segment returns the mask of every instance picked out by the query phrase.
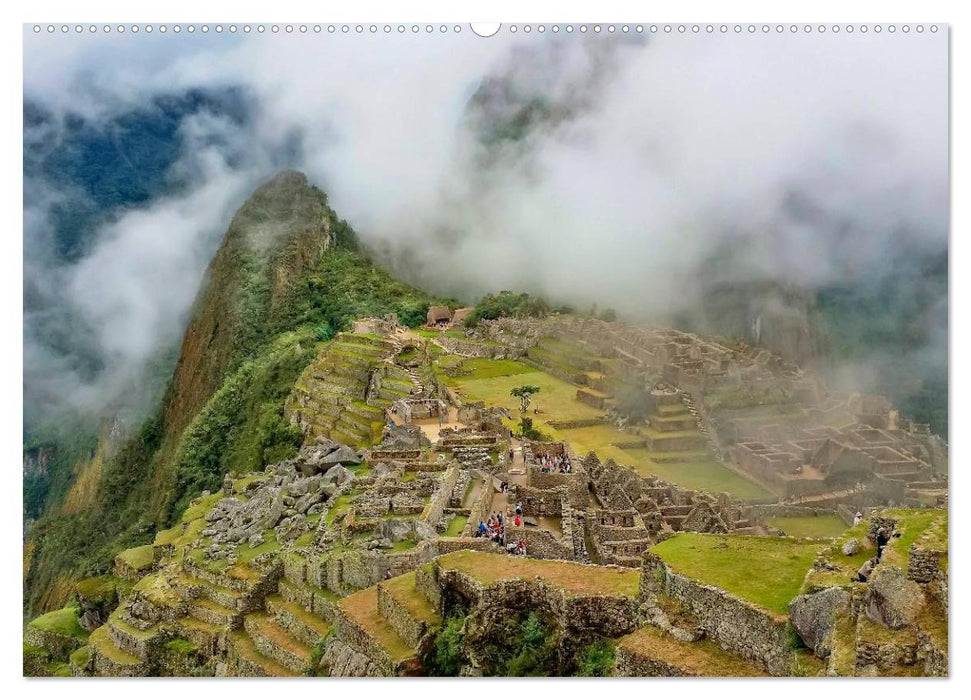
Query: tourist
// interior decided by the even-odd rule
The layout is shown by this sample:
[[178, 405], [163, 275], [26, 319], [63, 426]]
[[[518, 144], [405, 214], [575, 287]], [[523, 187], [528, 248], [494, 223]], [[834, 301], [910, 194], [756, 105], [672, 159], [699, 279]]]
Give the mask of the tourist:
[[890, 538], [886, 528], [882, 527], [878, 529], [876, 542], [877, 546], [877, 562], [882, 558], [882, 553]]
[[483, 536], [485, 534], [486, 530], [486, 526], [484, 522], [480, 520], [478, 528], [478, 532], [479, 536]]
[[517, 513], [516, 517], [514, 522], [516, 527], [521, 527], [522, 523], [521, 516]]
[[526, 556], [527, 553], [526, 548], [526, 544], [524, 540], [520, 539], [518, 547], [519, 549], [519, 554], [522, 556]]
[[521, 502], [517, 502], [515, 506], [515, 511], [517, 515], [522, 515], [523, 511], [522, 503]]
[[867, 560], [859, 570], [854, 580], [865, 583], [873, 571], [878, 562], [878, 558], [872, 558]]
[[863, 517], [862, 513], [858, 511], [855, 515], [853, 521], [853, 526], [856, 526], [859, 525], [861, 521], [862, 523]]

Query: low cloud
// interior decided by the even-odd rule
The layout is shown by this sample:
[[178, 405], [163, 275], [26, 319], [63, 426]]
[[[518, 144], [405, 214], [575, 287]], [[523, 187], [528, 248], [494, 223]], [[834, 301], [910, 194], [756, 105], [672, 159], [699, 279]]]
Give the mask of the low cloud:
[[[441, 37], [392, 36], [85, 37], [80, 44], [42, 35], [25, 37], [25, 96], [62, 115], [75, 111], [98, 123], [161, 95], [192, 89], [240, 88], [254, 107], [244, 126], [203, 114], [182, 126], [186, 146], [177, 167], [189, 184], [174, 195], [121, 214], [98, 231], [86, 255], [63, 268], [51, 269], [44, 244], [25, 245], [27, 287], [44, 275], [66, 291], [77, 337], [101, 359], [101, 366], [81, 377], [69, 354], [30, 341], [32, 319], [25, 318], [27, 366], [71, 388], [74, 405], [106, 405], [122, 386], [136, 385], [159, 344], [176, 341], [203, 272], [233, 211], [253, 186], [282, 166], [302, 168], [388, 265], [430, 290], [466, 298], [500, 288], [525, 289], [565, 302], [611, 306], [633, 318], [664, 322], [698, 304], [705, 282], [774, 279], [808, 286], [841, 283], [894, 258], [902, 238], [932, 250], [947, 249], [947, 41], [945, 36], [668, 36], [633, 39], [616, 36], [513, 37], [505, 33], [488, 40], [450, 33]], [[47, 241], [45, 213], [61, 191], [47, 183], [29, 181], [25, 238]]]

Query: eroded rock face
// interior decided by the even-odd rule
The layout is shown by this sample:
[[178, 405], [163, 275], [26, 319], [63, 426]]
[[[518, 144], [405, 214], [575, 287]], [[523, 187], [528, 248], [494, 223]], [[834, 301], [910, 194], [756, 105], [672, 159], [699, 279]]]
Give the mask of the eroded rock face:
[[798, 596], [789, 603], [789, 616], [793, 626], [805, 644], [820, 658], [828, 657], [832, 649], [832, 636], [837, 618], [841, 615], [850, 615], [850, 594], [837, 586], [813, 594]]
[[872, 579], [868, 588], [866, 603], [866, 614], [869, 619], [893, 629], [900, 629], [912, 624], [925, 603], [925, 596], [918, 584], [907, 579], [906, 575], [899, 566], [880, 566]]

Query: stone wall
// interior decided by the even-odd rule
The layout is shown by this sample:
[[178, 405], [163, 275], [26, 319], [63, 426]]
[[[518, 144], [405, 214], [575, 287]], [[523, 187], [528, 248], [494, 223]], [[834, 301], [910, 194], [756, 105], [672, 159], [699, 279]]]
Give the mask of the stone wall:
[[432, 565], [427, 565], [416, 568], [415, 577], [415, 587], [418, 593], [428, 600], [435, 610], [441, 612], [442, 604], [442, 597], [436, 575], [436, 568]]
[[750, 661], [774, 675], [785, 675], [790, 668], [791, 658], [785, 617], [773, 615], [716, 587], [700, 583], [673, 571], [656, 555], [646, 554], [640, 583], [642, 592], [664, 593], [678, 600], [685, 609], [696, 617], [700, 628], [724, 650]]
[[560, 487], [553, 489], [522, 485], [511, 485], [515, 501], [521, 501], [523, 506], [523, 516], [541, 516], [560, 517], [562, 513], [562, 503], [566, 496], [566, 487]]
[[557, 539], [550, 531], [531, 527], [522, 526], [518, 527], [510, 523], [506, 529], [507, 544], [522, 541], [526, 544], [527, 555], [531, 558], [567, 560], [573, 560], [574, 556], [572, 538]]
[[423, 519], [435, 526], [443, 516], [445, 508], [448, 507], [452, 492], [458, 479], [460, 470], [457, 465], [453, 464], [447, 468], [441, 479], [438, 487], [432, 496], [422, 515]]
[[465, 531], [471, 534], [480, 522], [483, 522], [489, 518], [494, 489], [490, 478], [477, 470], [472, 472], [472, 479], [486, 479], [486, 485], [482, 488], [478, 498], [471, 506], [469, 518]]
[[641, 624], [637, 601], [625, 596], [604, 594], [598, 595], [586, 595], [570, 594], [539, 579], [522, 579], [502, 580], [486, 585], [461, 571], [447, 569], [437, 566], [437, 579], [445, 599], [450, 599], [449, 593], [454, 592], [471, 605], [473, 615], [481, 616], [486, 612], [518, 611], [522, 610], [542, 612], [553, 619], [561, 629], [583, 636], [593, 635], [616, 638], [633, 630]]

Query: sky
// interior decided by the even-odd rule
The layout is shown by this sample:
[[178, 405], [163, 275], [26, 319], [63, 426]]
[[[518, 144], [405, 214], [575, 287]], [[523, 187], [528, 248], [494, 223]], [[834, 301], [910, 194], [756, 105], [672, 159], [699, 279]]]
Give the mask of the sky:
[[[202, 112], [181, 124], [182, 150], [175, 168], [189, 186], [117, 214], [100, 228], [80, 259], [60, 263], [50, 256], [50, 206], [66, 195], [63, 185], [35, 179], [25, 185], [25, 272], [70, 312], [69, 340], [100, 356], [105, 367], [93, 377], [79, 375], [70, 352], [53, 352], [31, 332], [32, 318], [25, 316], [25, 384], [48, 382], [63, 406], [104, 408], [142, 380], [159, 347], [177, 341], [207, 264], [236, 209], [252, 189], [284, 165], [303, 170], [385, 264], [431, 291], [472, 299], [486, 292], [509, 288], [542, 294], [555, 301], [615, 308], [629, 318], [662, 322], [700, 302], [699, 273], [731, 281], [770, 278], [810, 287], [852, 280], [893, 257], [902, 237], [931, 250], [947, 247], [948, 177], [947, 36], [930, 34], [578, 35], [500, 34], [487, 39], [464, 33], [229, 35], [35, 34], [24, 28], [24, 95], [62, 120], [72, 114], [102, 125], [128, 110], [144, 108], [156, 97], [195, 89], [240, 88], [253, 106], [245, 125]], [[543, 105], [514, 140], [495, 137], [495, 128], [527, 105]], [[58, 128], [24, 136], [58, 143]], [[711, 259], [728, 249], [731, 259], [712, 268]]]

